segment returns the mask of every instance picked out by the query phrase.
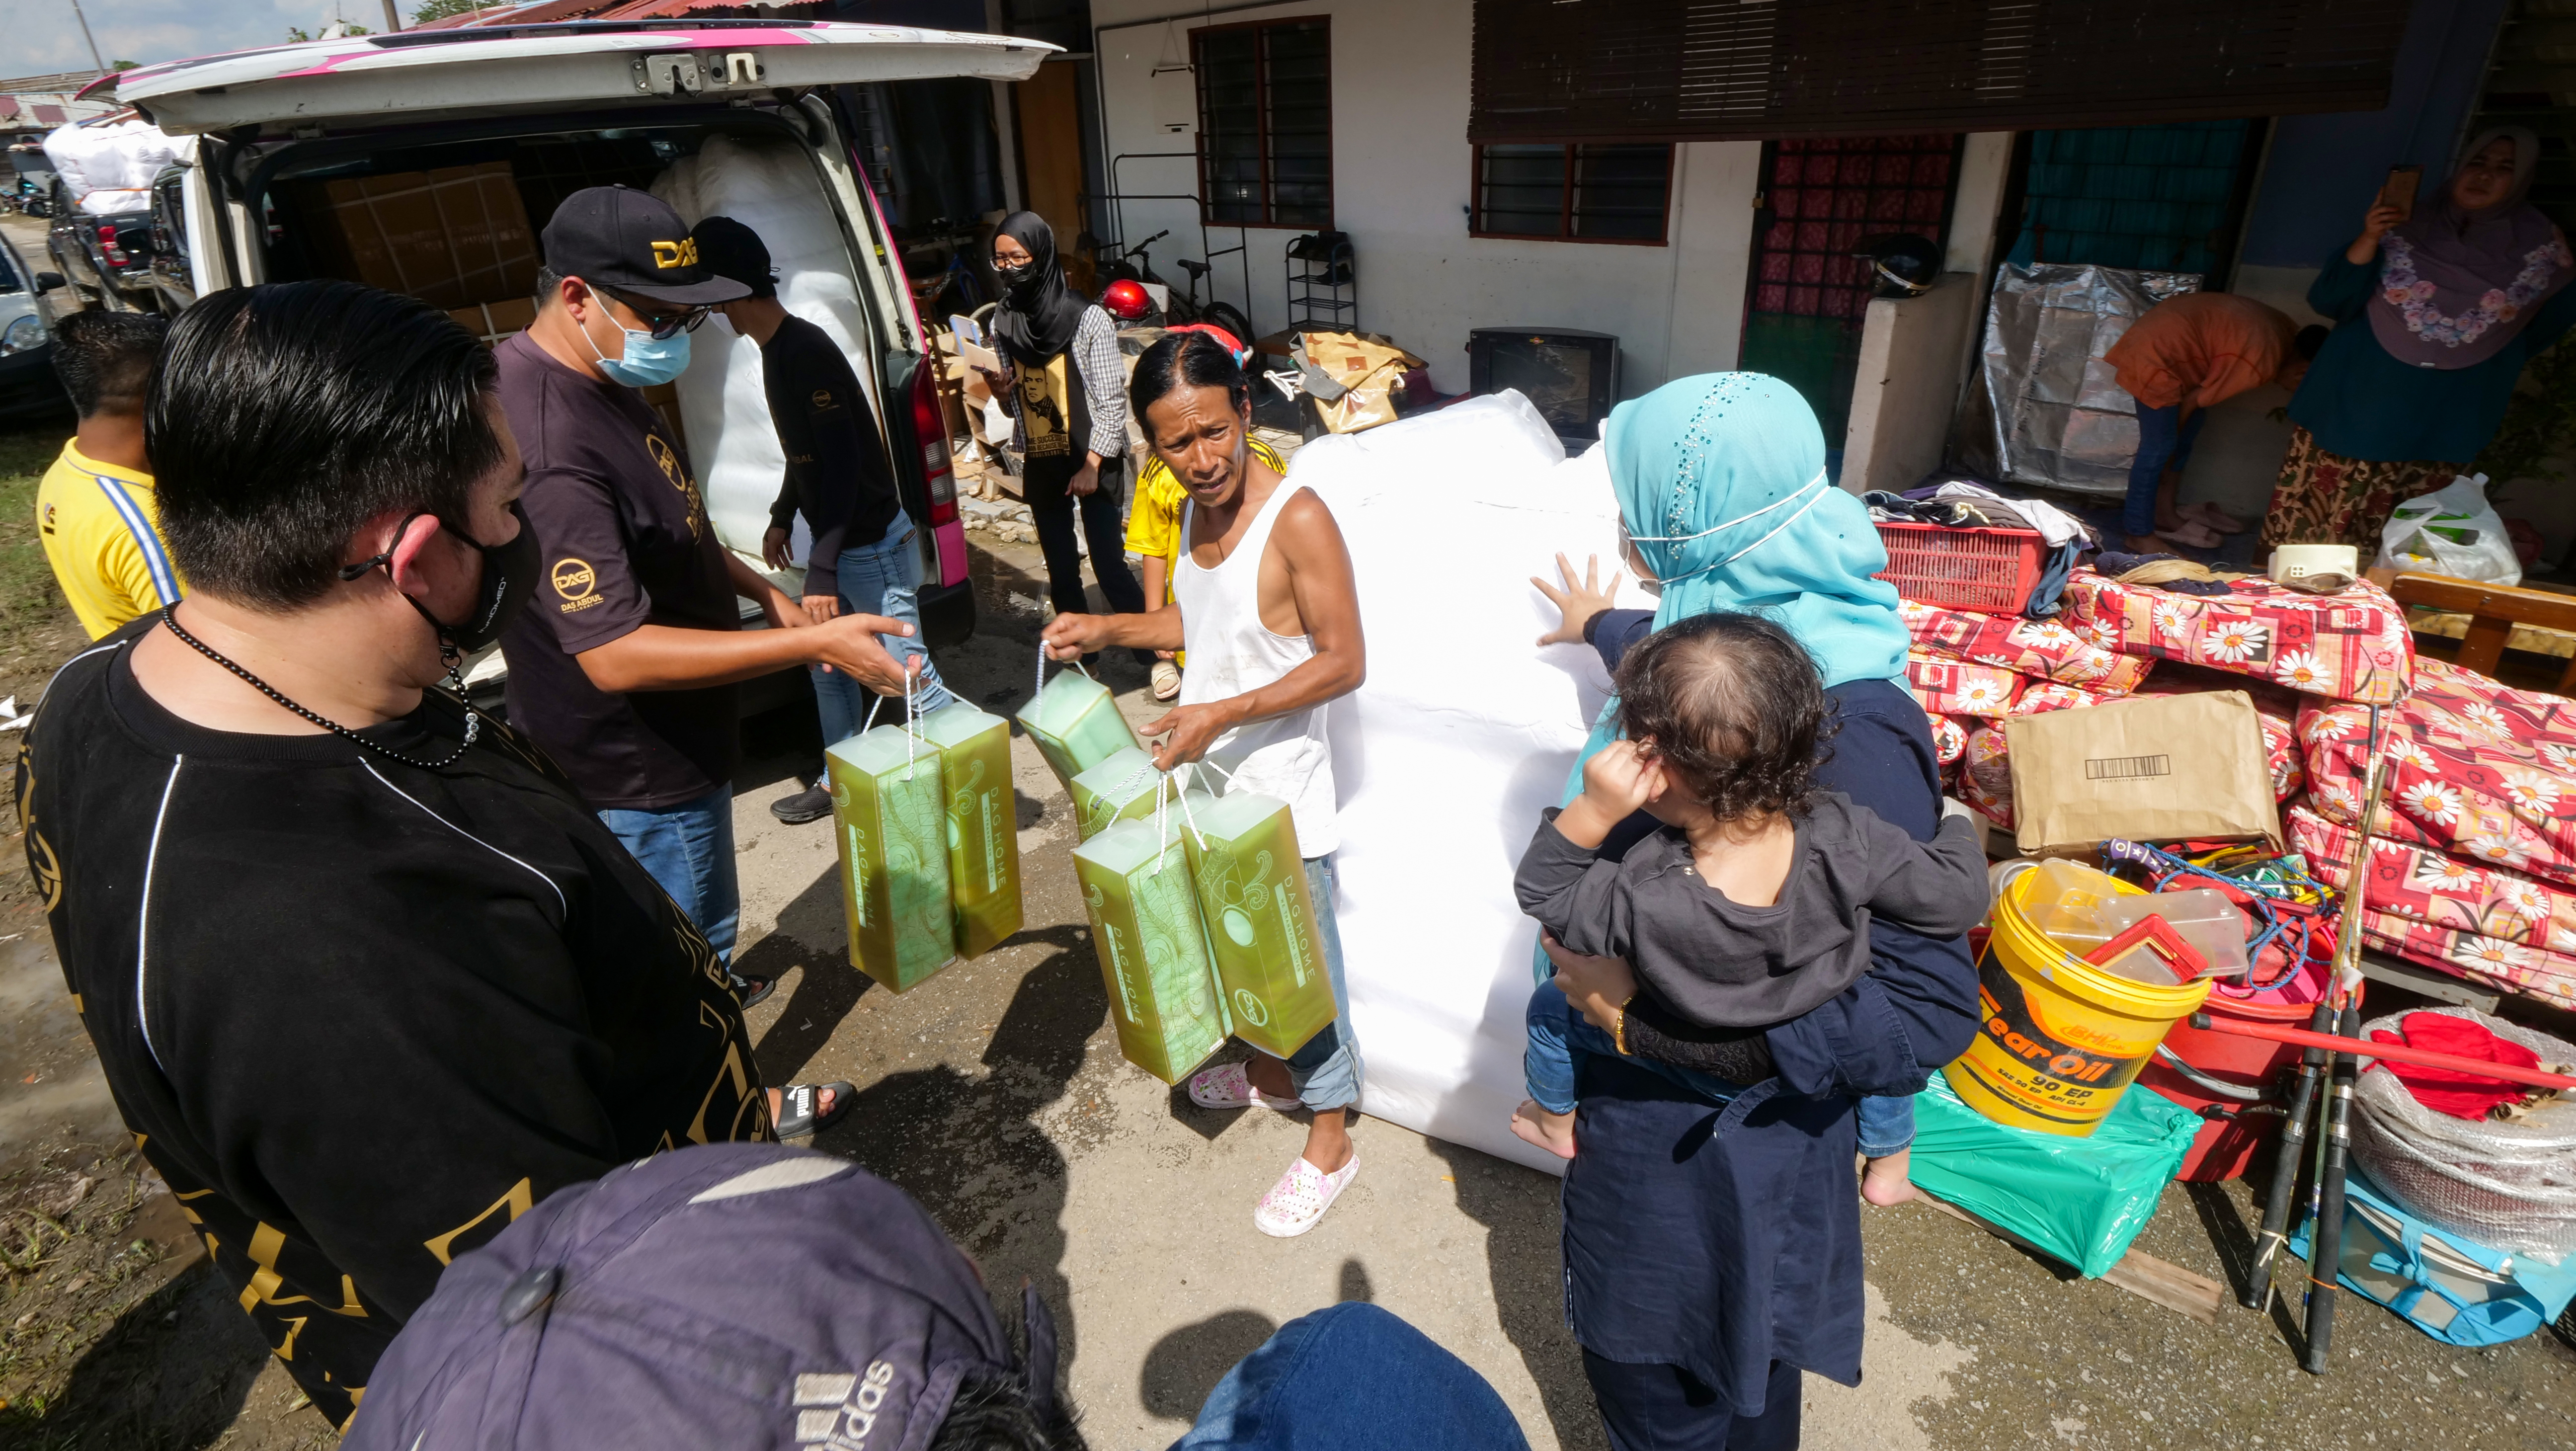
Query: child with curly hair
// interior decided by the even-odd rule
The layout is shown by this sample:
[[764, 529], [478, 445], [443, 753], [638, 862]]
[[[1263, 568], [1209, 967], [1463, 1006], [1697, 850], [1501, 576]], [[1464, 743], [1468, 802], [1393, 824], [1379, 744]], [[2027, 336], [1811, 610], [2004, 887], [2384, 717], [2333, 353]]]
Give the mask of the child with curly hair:
[[[1839, 995], [1870, 967], [1869, 924], [1874, 916], [1927, 936], [1955, 936], [1982, 920], [1990, 903], [1984, 856], [1967, 821], [1947, 818], [1928, 844], [1836, 793], [1813, 787], [1817, 747], [1827, 728], [1827, 703], [1816, 665], [1789, 632], [1759, 615], [1714, 612], [1671, 624], [1628, 653], [1616, 676], [1623, 737], [1585, 762], [1582, 791], [1569, 806], [1547, 812], [1515, 876], [1520, 905], [1571, 951], [1628, 960], [1644, 995], [1693, 1027], [1756, 1034]], [[1572, 1019], [1561, 994], [1544, 984], [1531, 1003], [1526, 1068], [1531, 1096], [1514, 1116], [1513, 1132], [1564, 1157], [1573, 1157], [1574, 1053], [1579, 1042], [1625, 1053], [1624, 1043]], [[1863, 1187], [1875, 1203], [1905, 1198], [1903, 1150], [1871, 1162]], [[1616, 828], [1641, 809], [1662, 826], [1614, 858], [1601, 850]], [[1869, 1100], [1876, 1113], [1911, 1113], [1906, 1099]]]

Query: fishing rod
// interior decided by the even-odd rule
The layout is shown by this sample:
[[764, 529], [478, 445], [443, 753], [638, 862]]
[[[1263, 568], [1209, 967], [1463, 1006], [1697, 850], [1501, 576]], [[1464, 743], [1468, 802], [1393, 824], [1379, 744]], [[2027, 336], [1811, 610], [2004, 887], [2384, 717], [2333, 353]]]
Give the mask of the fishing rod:
[[[2268, 1307], [2273, 1288], [2271, 1269], [2286, 1239], [2287, 1221], [2307, 1143], [2310, 1114], [2328, 1059], [2320, 1043], [2307, 1044], [2288, 1096], [2284, 1123], [2248, 1277], [2239, 1302], [2246, 1308], [2259, 1311]], [[2354, 875], [2365, 866], [2368, 836], [2362, 833], [2345, 880], [2344, 930], [2338, 934], [2338, 960], [2345, 935], [2357, 937], [2350, 908]], [[2328, 1037], [2334, 1024], [2332, 998], [2332, 976], [2312, 1013], [2309, 1031], [2321, 1038]], [[2373, 706], [2365, 759], [2373, 763], [2367, 774], [2376, 776], [2380, 761], [2379, 712]]]
[[[2317, 1208], [2310, 1224], [2309, 1284], [2306, 1304], [2304, 1368], [2312, 1374], [2325, 1374], [2331, 1352], [2340, 1268], [2350, 1136], [2349, 1119], [2359, 1064], [2358, 1055], [2330, 1050], [2331, 1087], [2323, 1106]], [[2360, 967], [2370, 848], [2389, 773], [2389, 760], [2375, 751], [2358, 824], [2359, 840], [2347, 875], [2330, 1000], [2338, 1005], [2341, 1036], [2358, 1037], [2363, 989]], [[2372, 706], [2372, 737], [2377, 738], [2379, 707]]]

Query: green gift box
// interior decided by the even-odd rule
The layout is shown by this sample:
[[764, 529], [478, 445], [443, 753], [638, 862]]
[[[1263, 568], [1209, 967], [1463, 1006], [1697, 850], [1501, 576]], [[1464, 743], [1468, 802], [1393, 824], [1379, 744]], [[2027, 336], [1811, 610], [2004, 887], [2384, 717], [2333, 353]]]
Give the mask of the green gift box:
[[1106, 687], [1077, 670], [1056, 673], [1015, 715], [1061, 783], [1069, 789], [1075, 777], [1123, 749], [1140, 747], [1140, 742]]
[[956, 949], [961, 957], [977, 957], [1016, 934], [1023, 922], [1016, 812], [1007, 721], [961, 701], [926, 714], [918, 723], [919, 736], [938, 751], [946, 811], [946, 836]]
[[1276, 797], [1241, 791], [1211, 802], [1193, 797], [1188, 838], [1195, 888], [1234, 1036], [1275, 1057], [1288, 1058], [1337, 1017], [1337, 1008], [1289, 805]]
[[1079, 838], [1085, 842], [1120, 820], [1149, 818], [1155, 810], [1158, 793], [1166, 779], [1143, 748], [1124, 747], [1098, 764], [1076, 775], [1067, 785]]
[[[1087, 909], [1123, 1057], [1166, 1083], [1175, 1083], [1202, 1063], [1227, 1037], [1230, 1027], [1212, 975], [1208, 946], [1177, 819], [1168, 819], [1159, 833], [1151, 821], [1121, 820], [1073, 850], [1077, 878]], [[1190, 803], [1194, 812], [1209, 799], [1194, 795]]]
[[831, 746], [826, 754], [835, 812], [846, 921], [853, 963], [873, 978], [901, 993], [957, 958], [956, 927], [952, 919], [948, 821], [939, 752], [899, 726], [882, 726]]

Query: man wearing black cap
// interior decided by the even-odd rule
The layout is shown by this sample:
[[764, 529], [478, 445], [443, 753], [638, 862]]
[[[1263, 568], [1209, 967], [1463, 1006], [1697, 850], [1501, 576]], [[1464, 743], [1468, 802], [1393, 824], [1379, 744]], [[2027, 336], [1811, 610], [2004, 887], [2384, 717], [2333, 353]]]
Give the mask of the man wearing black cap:
[[[539, 599], [504, 636], [511, 719], [553, 755], [608, 825], [729, 962], [739, 912], [729, 782], [738, 760], [736, 683], [799, 664], [841, 671], [883, 694], [902, 690], [903, 678], [876, 638], [912, 634], [911, 626], [868, 615], [820, 622], [719, 543], [685, 452], [638, 390], [673, 380], [687, 367], [690, 334], [713, 304], [747, 296], [748, 287], [708, 273], [676, 212], [649, 194], [620, 186], [585, 189], [565, 199], [545, 227], [535, 322], [496, 349], [504, 405], [527, 466], [525, 510], [543, 552]], [[772, 630], [740, 632], [736, 596], [758, 600]], [[781, 1109], [782, 1134], [806, 1128], [798, 1103]], [[735, 978], [747, 1006], [765, 996], [770, 984]], [[838, 1106], [819, 1100], [802, 1107], [828, 1117]]]
[[[747, 285], [749, 296], [715, 304], [733, 330], [759, 346], [765, 398], [786, 460], [782, 485], [763, 544], [764, 560], [776, 570], [791, 566], [790, 529], [800, 511], [813, 534], [801, 602], [818, 622], [846, 612], [870, 613], [919, 628], [916, 600], [922, 577], [914, 522], [903, 509], [875, 415], [846, 356], [822, 327], [792, 314], [779, 302], [769, 252], [753, 229], [727, 216], [700, 220], [691, 235], [702, 264], [717, 276]], [[868, 707], [864, 691], [843, 673], [812, 671], [825, 747], [858, 734]], [[917, 641], [890, 634], [880, 641], [897, 661], [922, 657], [914, 710], [924, 713], [955, 702]], [[818, 820], [832, 813], [831, 796], [818, 764], [814, 785], [771, 804], [771, 813], [790, 825]]]

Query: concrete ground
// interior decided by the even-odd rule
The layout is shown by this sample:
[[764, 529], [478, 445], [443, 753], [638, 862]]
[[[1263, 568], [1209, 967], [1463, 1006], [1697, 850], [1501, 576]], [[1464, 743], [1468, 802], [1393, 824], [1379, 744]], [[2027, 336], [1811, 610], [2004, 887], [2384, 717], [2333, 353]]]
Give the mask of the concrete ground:
[[[998, 1292], [1033, 1281], [1059, 1317], [1072, 1394], [1098, 1451], [1167, 1446], [1223, 1371], [1280, 1323], [1339, 1299], [1368, 1298], [1406, 1317], [1490, 1378], [1539, 1448], [1604, 1445], [1560, 1310], [1555, 1182], [1547, 1177], [1371, 1119], [1356, 1126], [1363, 1172], [1321, 1227], [1296, 1241], [1256, 1233], [1249, 1211], [1301, 1145], [1301, 1123], [1263, 1110], [1205, 1113], [1119, 1059], [1070, 866], [1064, 798], [1025, 739], [1015, 741], [1027, 927], [1011, 944], [896, 996], [847, 967], [830, 830], [776, 824], [766, 805], [794, 789], [812, 727], [774, 717], [755, 723], [737, 809], [747, 970], [782, 976], [779, 992], [750, 1016], [768, 1081], [847, 1080], [860, 1089], [856, 1109], [817, 1141], [904, 1184], [978, 1260]], [[1869, 1316], [1863, 1385], [1853, 1390], [1808, 1377], [1806, 1445], [1819, 1448], [2410, 1446], [2557, 1449], [2576, 1443], [2576, 1350], [2562, 1331], [2482, 1352], [2440, 1346], [2375, 1307], [2347, 1300], [2333, 1374], [2304, 1375], [2290, 1318], [2229, 1308], [2208, 1327], [2107, 1285], [2081, 1281], [1923, 1206], [1864, 1211]], [[67, 1396], [30, 1444], [280, 1448], [328, 1443], [202, 1266], [188, 1266], [184, 1233], [170, 1241], [175, 1280], [122, 1314], [73, 1378], [119, 1387], [114, 1417], [97, 1391]], [[1028, 697], [1042, 590], [1034, 547], [978, 544], [981, 631], [938, 663], [959, 693], [1005, 715]], [[2240, 1271], [2250, 1213], [2242, 1186], [2170, 1190], [2139, 1248], [2224, 1282]], [[1114, 659], [1100, 667], [1133, 719], [1151, 718], [1142, 669]], [[6, 998], [13, 1014], [41, 1014], [34, 964]], [[137, 1403], [167, 1406], [153, 1435], [118, 1434]], [[48, 1059], [46, 1083], [75, 1081], [77, 1066]], [[0, 1298], [0, 1326], [18, 1316], [17, 1291]]]

